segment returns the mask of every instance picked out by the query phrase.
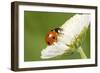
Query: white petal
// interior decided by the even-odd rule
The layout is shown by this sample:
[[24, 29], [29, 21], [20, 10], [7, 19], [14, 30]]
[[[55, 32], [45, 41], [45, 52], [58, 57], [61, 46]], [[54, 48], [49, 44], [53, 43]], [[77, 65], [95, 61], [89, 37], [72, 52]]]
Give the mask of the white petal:
[[67, 42], [67, 44], [70, 43], [73, 38], [76, 38], [74, 37], [80, 34], [80, 32], [85, 28], [83, 27], [88, 27], [89, 25], [90, 19], [90, 15], [88, 14], [77, 14], [72, 17], [61, 26], [62, 29], [63, 27], [63, 31], [64, 35], [63, 34], [61, 39], [59, 39], [59, 40], [66, 44]]
[[58, 56], [59, 55], [61, 55], [65, 53], [65, 50], [68, 50], [68, 47], [66, 45], [59, 42], [60, 43], [55, 43], [54, 45], [48, 46], [47, 47], [47, 48], [42, 50], [41, 54], [41, 58], [44, 59], [46, 59]]

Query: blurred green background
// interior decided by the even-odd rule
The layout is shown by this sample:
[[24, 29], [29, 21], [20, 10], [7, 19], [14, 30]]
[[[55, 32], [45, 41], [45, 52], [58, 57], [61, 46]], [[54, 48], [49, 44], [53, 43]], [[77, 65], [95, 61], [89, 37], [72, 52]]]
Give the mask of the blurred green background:
[[[24, 61], [42, 61], [41, 57], [40, 59], [41, 51], [41, 50], [46, 48], [45, 37], [47, 33], [47, 32], [56, 27], [60, 27], [64, 22], [74, 15], [76, 14], [72, 13], [68, 13], [52, 12], [44, 12], [28, 11], [24, 11]], [[88, 29], [87, 34], [85, 38], [85, 42], [82, 45], [82, 47], [88, 58], [90, 58], [90, 29]], [[49, 60], [61, 60], [65, 59], [63, 60], [72, 59], [79, 59], [81, 58], [79, 54], [76, 52], [74, 53], [73, 54], [68, 56], [65, 54], [62, 55], [51, 59], [46, 59]]]

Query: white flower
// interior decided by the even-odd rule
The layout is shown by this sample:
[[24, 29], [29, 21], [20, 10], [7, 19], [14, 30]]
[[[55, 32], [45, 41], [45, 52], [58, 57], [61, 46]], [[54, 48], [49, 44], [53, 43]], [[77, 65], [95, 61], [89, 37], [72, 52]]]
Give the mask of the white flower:
[[55, 44], [48, 46], [44, 49], [41, 51], [41, 58], [44, 59], [52, 58], [63, 54], [69, 50], [71, 48], [65, 44], [71, 44], [73, 40], [74, 41], [75, 40], [75, 36], [81, 35], [79, 34], [85, 29], [83, 28], [88, 28], [90, 20], [90, 15], [88, 14], [77, 14], [72, 17], [61, 26], [62, 29], [64, 30], [61, 32], [65, 34], [63, 35], [59, 38], [58, 39], [57, 43], [56, 41]]

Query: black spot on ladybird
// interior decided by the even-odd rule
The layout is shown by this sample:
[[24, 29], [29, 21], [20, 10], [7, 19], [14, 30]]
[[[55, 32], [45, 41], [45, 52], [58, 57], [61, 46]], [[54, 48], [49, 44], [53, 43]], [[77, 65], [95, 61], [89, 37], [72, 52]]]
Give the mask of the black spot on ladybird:
[[48, 43], [49, 46], [50, 44], [50, 42], [46, 42]]
[[51, 37], [54, 39], [55, 39], [55, 37]]

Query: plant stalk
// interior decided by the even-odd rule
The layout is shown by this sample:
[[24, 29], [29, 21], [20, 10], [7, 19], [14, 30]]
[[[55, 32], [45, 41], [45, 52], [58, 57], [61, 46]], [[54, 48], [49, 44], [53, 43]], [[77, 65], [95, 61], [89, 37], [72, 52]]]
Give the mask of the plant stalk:
[[83, 50], [81, 46], [76, 50], [79, 52], [79, 53], [82, 59], [87, 59], [87, 57]]

